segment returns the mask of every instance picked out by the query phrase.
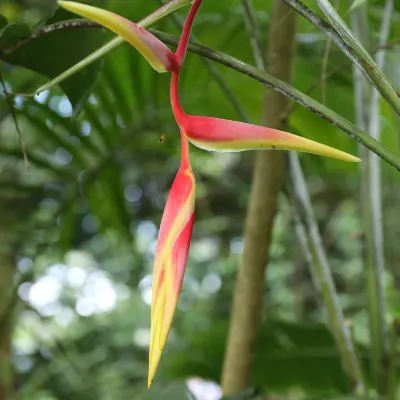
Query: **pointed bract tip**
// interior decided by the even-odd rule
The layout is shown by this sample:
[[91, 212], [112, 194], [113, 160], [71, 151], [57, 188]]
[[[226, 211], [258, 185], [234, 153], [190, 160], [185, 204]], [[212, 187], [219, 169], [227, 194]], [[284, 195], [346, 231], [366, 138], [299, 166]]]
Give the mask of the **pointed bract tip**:
[[162, 42], [148, 31], [123, 17], [109, 11], [77, 2], [59, 0], [58, 4], [63, 8], [82, 17], [86, 18], [95, 22], [120, 36], [128, 42], [142, 54], [156, 71], [161, 72], [170, 72], [180, 69], [180, 64], [174, 53]]

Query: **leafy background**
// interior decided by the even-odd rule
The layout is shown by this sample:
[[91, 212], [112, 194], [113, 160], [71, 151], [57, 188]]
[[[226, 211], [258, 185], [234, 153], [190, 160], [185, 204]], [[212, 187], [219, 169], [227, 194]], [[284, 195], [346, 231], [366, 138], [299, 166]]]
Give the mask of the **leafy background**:
[[[25, 169], [14, 124], [3, 93], [0, 109], [0, 265], [11, 267], [13, 275], [4, 321], [12, 320], [15, 326], [12, 337], [12, 355], [18, 399], [36, 400], [77, 399], [124, 399], [187, 398], [186, 380], [195, 377], [219, 382], [235, 274], [243, 247], [242, 230], [251, 181], [251, 169], [254, 153], [214, 154], [192, 148], [192, 162], [197, 181], [196, 222], [185, 280], [174, 324], [153, 390], [146, 390], [152, 264], [158, 228], [167, 193], [179, 164], [179, 134], [169, 105], [168, 75], [156, 75], [134, 49], [125, 45], [64, 82], [61, 86], [31, 98], [16, 96], [15, 106], [31, 168]], [[295, 399], [343, 396], [349, 389], [332, 339], [324, 324], [324, 313], [294, 233], [292, 215], [284, 195], [274, 235], [271, 263], [266, 277], [265, 312], [252, 385], [268, 395], [278, 394]], [[303, 154], [301, 159], [346, 318], [351, 321], [361, 357], [368, 368], [368, 339], [362, 270], [362, 235], [359, 208], [359, 168], [354, 165]], [[42, 36], [17, 47], [18, 42], [38, 27], [74, 17], [46, 0], [4, 1], [0, 4], [0, 69], [9, 91], [28, 94], [103, 44], [113, 36], [98, 29], [68, 29]], [[200, 42], [253, 64], [251, 48], [238, 0], [205, 1], [193, 30]], [[182, 75], [181, 93], [183, 105], [188, 112], [232, 119], [240, 118], [206, 64], [198, 56], [189, 54]], [[383, 165], [383, 201], [387, 272], [385, 279], [391, 318], [398, 318], [400, 303], [398, 291], [400, 265], [398, 200], [400, 195], [399, 176], [395, 170]], [[299, 17], [294, 86], [304, 92], [321, 80], [322, 59], [326, 43], [325, 37]], [[338, 48], [332, 45], [327, 69], [345, 65], [327, 81], [327, 106], [351, 121], [355, 121], [351, 66]], [[297, 105], [290, 117], [290, 131], [356, 154], [357, 144], [328, 123]], [[263, 94], [262, 85], [236, 72], [215, 64], [216, 72], [236, 95], [252, 122], [260, 123]], [[91, 0], [95, 4], [137, 21], [159, 6], [157, 0]], [[382, 101], [380, 114], [384, 145], [399, 153], [399, 120]], [[393, 44], [387, 51], [387, 75], [399, 85], [400, 45]], [[264, 42], [270, 19], [270, 2], [253, 1]], [[370, 1], [368, 14], [375, 41], [382, 14], [383, 1]], [[389, 41], [400, 38], [400, 6], [397, 2]], [[171, 17], [157, 24], [157, 29], [180, 34]], [[349, 3], [340, 2], [340, 13], [348, 19]], [[191, 379], [191, 388], [206, 390], [207, 386]], [[311, 95], [321, 101], [321, 87], [319, 83]], [[0, 269], [0, 280], [6, 280], [6, 267]], [[213, 395], [210, 389], [198, 399]]]

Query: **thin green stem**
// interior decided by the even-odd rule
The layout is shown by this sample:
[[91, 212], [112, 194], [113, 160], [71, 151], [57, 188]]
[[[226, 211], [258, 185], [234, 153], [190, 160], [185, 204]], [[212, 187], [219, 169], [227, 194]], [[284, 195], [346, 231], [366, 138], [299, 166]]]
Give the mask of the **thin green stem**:
[[0, 72], [0, 83], [4, 92], [5, 97], [9, 108], [9, 110], [14, 122], [15, 128], [17, 132], [20, 148], [23, 155], [24, 160], [26, 169], [29, 170], [29, 162], [26, 151], [22, 133], [20, 129], [18, 121], [14, 107], [13, 99], [10, 93], [8, 93], [6, 85], [3, 79], [1, 71]]
[[40, 87], [31, 94], [28, 94], [28, 96], [34, 96], [42, 92], [50, 89], [86, 67], [90, 64], [100, 59], [113, 50], [114, 50], [124, 43], [124, 39], [120, 37], [116, 37], [108, 43], [97, 50], [73, 66], [55, 78]]
[[[371, 385], [376, 388], [378, 387], [381, 354], [380, 335], [380, 324], [375, 323], [375, 316], [379, 316], [378, 303], [378, 299], [374, 275], [374, 257], [375, 250], [373, 237], [374, 235], [372, 223], [372, 210], [370, 194], [369, 160], [372, 153], [360, 146], [360, 154], [365, 162], [361, 164], [360, 197], [361, 211], [364, 236], [363, 244], [364, 272], [365, 280], [366, 304], [368, 309], [369, 323], [369, 330], [371, 347], [370, 376]], [[354, 98], [355, 102], [356, 121], [358, 126], [364, 130], [368, 130], [369, 120], [368, 105], [370, 101], [368, 82], [362, 72], [353, 63]], [[367, 11], [366, 4], [361, 4], [358, 8], [354, 9], [351, 14], [351, 26], [357, 38], [365, 44], [369, 44]]]
[[254, 10], [252, 6], [251, 0], [242, 0], [242, 5], [244, 13], [244, 20], [246, 27], [250, 37], [250, 40], [253, 51], [253, 55], [257, 68], [264, 71], [265, 69], [265, 63], [261, 47], [260, 37]]
[[[379, 392], [383, 392], [383, 365], [384, 355], [388, 349], [388, 332], [386, 320], [387, 309], [383, 283], [384, 267], [383, 229], [381, 195], [381, 183], [380, 160], [376, 155], [367, 151], [363, 155], [365, 162], [361, 170], [362, 175], [361, 184], [361, 198], [364, 238], [364, 264], [371, 347], [371, 381], [373, 385]], [[353, 67], [357, 122], [362, 129], [367, 129], [372, 138], [379, 140], [380, 134], [380, 110], [379, 106], [380, 100], [379, 92], [374, 87], [369, 100], [367, 83], [359, 70]], [[364, 45], [369, 45], [367, 11], [366, 4], [362, 4], [351, 13], [351, 26], [358, 42]], [[380, 32], [379, 47], [387, 42], [393, 8], [393, 0], [387, 0], [382, 20]], [[383, 69], [385, 50], [376, 53], [376, 63], [379, 68]]]
[[[376, 346], [377, 364], [375, 365], [376, 373], [375, 377], [378, 384], [378, 390], [382, 393], [382, 384], [381, 375], [383, 371], [383, 362], [384, 354], [387, 353], [389, 345], [388, 340], [388, 328], [386, 323], [387, 307], [384, 286], [384, 244], [383, 225], [382, 202], [381, 165], [379, 158], [375, 154], [371, 154], [368, 160], [369, 196], [371, 223], [371, 229], [373, 240], [373, 281], [376, 305], [375, 315], [370, 315], [376, 335], [376, 339], [374, 345]], [[373, 88], [371, 95], [369, 110], [369, 133], [375, 140], [380, 140], [380, 98], [378, 90]], [[379, 45], [386, 43], [389, 33], [394, 4], [392, 0], [386, 0], [380, 31]], [[385, 61], [385, 51], [383, 50], [376, 54], [376, 64], [379, 69], [383, 69]]]

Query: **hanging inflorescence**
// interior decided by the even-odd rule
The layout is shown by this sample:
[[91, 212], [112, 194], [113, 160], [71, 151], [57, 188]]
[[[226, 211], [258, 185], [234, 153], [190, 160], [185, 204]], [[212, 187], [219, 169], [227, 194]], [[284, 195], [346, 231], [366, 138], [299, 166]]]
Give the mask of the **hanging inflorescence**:
[[148, 31], [123, 17], [102, 9], [75, 2], [59, 1], [60, 6], [83, 17], [87, 18], [107, 28], [122, 37], [140, 52], [157, 72], [172, 72], [170, 91], [172, 109], [181, 134], [181, 164], [170, 191], [164, 211], [159, 232], [154, 264], [151, 313], [151, 334], [148, 384], [150, 388], [155, 375], [170, 329], [181, 289], [191, 239], [194, 220], [195, 188], [195, 178], [190, 164], [188, 140], [197, 147], [211, 151], [228, 152], [275, 149], [280, 150], [293, 150], [322, 155], [350, 162], [359, 162], [358, 158], [341, 151], [296, 135], [274, 129], [240, 122], [201, 116], [192, 116], [185, 113], [180, 104], [178, 92], [179, 74], [183, 66], [191, 30], [196, 14], [203, 0], [194, 0], [184, 26], [177, 51], [173, 53], [166, 45]]

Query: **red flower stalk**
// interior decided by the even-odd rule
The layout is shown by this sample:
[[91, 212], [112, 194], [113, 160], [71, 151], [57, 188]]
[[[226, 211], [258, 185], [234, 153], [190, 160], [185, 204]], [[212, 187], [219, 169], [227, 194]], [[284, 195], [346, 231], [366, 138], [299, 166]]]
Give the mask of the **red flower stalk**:
[[183, 66], [184, 60], [186, 55], [188, 43], [189, 41], [191, 29], [196, 15], [201, 4], [203, 0], [194, 0], [194, 1], [186, 19], [181, 36], [177, 50], [175, 54], [178, 60], [181, 67]]

